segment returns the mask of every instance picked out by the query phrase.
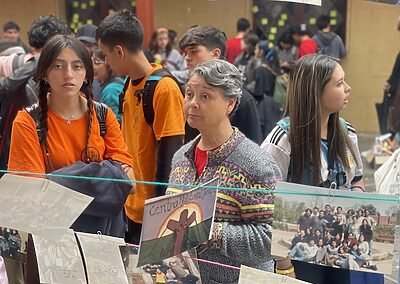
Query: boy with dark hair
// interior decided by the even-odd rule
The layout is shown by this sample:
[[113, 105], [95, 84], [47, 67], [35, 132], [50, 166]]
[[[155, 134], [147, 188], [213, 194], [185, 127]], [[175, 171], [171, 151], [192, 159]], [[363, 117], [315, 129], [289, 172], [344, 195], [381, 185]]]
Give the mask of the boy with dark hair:
[[322, 54], [328, 55], [338, 59], [345, 57], [346, 51], [342, 39], [335, 33], [331, 31], [330, 18], [328, 15], [321, 15], [317, 20], [318, 33], [311, 38], [317, 43], [318, 47], [318, 52]]
[[250, 30], [250, 23], [247, 19], [243, 18], [239, 18], [237, 21], [236, 25], [237, 33], [235, 37], [231, 38], [226, 41], [227, 51], [227, 61], [233, 64], [234, 63], [236, 58], [244, 49], [244, 44], [243, 39], [244, 35], [248, 33]]
[[[226, 51], [225, 34], [217, 28], [208, 26], [197, 26], [191, 28], [184, 34], [179, 43], [180, 48], [184, 54], [188, 69], [191, 70], [199, 64], [212, 59], [225, 59]], [[256, 143], [260, 144], [262, 141], [261, 129], [258, 116], [255, 100], [251, 94], [244, 89], [242, 89], [243, 93], [237, 110], [231, 118], [232, 125], [238, 127], [238, 129], [250, 139]]]
[[[162, 67], [156, 64], [150, 64], [143, 51], [143, 43], [144, 33], [142, 25], [132, 13], [127, 11], [118, 11], [107, 16], [98, 27], [96, 36], [100, 47], [105, 55], [107, 62], [118, 76], [129, 76], [130, 80], [124, 95], [125, 100], [121, 101], [123, 114], [122, 123], [122, 131], [130, 153], [134, 159], [134, 173], [137, 180], [163, 183], [168, 182], [171, 162], [173, 155], [183, 144], [184, 132], [183, 97], [179, 87], [173, 78], [169, 77], [161, 78], [154, 89], [152, 103], [154, 114], [154, 119], [151, 125], [146, 121], [146, 114], [143, 107], [145, 83], [149, 76]], [[153, 186], [154, 185], [137, 184], [135, 193], [129, 196], [126, 202], [125, 207], [128, 218], [128, 231], [125, 241], [139, 244], [144, 204], [145, 200], [165, 193], [165, 186], [161, 185]]]
[[3, 38], [5, 38], [14, 41], [18, 41], [19, 37], [20, 28], [18, 24], [16, 22], [12, 21], [7, 21], [3, 26]]
[[292, 32], [293, 39], [295, 43], [299, 48], [298, 54], [298, 58], [300, 58], [308, 54], [310, 54], [317, 53], [318, 49], [318, 45], [317, 44], [310, 36], [310, 34], [308, 28], [306, 24], [298, 24], [293, 27], [293, 34]]
[[16, 22], [12, 21], [7, 21], [3, 26], [3, 39], [6, 39], [15, 42], [24, 49], [25, 52], [30, 52], [30, 49], [21, 41], [19, 37], [20, 29], [19, 25]]

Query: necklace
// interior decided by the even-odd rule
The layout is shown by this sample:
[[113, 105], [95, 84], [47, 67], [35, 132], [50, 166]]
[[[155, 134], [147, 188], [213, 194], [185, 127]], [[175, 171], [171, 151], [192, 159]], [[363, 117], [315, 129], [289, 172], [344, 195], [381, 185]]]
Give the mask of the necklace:
[[[68, 119], [65, 115], [58, 111], [53, 107], [52, 110], [56, 113], [62, 118], [65, 119], [66, 125], [71, 125], [73, 120], [75, 120], [77, 118], [78, 114], [75, 114], [69, 115]], [[82, 107], [83, 103], [81, 97], [79, 100], [79, 116], [83, 110], [84, 111]]]
[[66, 123], [67, 125], [71, 125], [72, 120], [75, 118], [75, 115], [71, 115], [71, 118], [70, 119], [66, 119]]

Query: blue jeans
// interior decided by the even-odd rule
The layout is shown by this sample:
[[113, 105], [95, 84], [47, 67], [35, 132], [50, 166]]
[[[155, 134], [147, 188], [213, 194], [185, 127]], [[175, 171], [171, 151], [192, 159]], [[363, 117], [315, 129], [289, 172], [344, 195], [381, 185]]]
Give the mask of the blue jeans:
[[306, 253], [297, 246], [294, 246], [289, 255], [290, 257], [296, 260], [305, 261], [307, 261], [309, 257], [308, 256]]

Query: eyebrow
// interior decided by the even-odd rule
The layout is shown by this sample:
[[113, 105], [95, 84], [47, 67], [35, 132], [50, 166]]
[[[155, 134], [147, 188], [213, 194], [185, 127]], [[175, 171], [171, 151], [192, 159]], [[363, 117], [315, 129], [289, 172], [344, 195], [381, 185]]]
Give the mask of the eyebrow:
[[199, 45], [189, 45], [191, 46], [188, 46], [184, 49], [187, 50], [185, 49], [192, 50], [198, 49]]
[[[202, 89], [205, 89], [212, 90], [214, 89], [210, 86], [206, 86], [208, 85], [202, 87]], [[193, 88], [193, 84], [192, 86], [189, 82], [186, 86], [186, 90], [188, 88]]]
[[342, 77], [335, 82], [337, 83], [344, 80], [344, 76]]
[[207, 86], [202, 87], [205, 89], [212, 90], [214, 89], [211, 87], [206, 85]]
[[[58, 59], [58, 58], [54, 61], [56, 62], [67, 63], [67, 61], [62, 59]], [[72, 61], [72, 63], [83, 63], [82, 60], [79, 59], [77, 60]]]

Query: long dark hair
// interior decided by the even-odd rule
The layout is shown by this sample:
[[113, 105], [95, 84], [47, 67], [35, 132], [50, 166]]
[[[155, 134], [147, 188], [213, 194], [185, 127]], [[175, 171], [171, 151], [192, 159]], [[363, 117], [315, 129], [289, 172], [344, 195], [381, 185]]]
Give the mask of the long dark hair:
[[[289, 171], [291, 171], [291, 182], [297, 183], [301, 183], [303, 172], [307, 169], [311, 169], [314, 176], [314, 185], [318, 185], [322, 182], [320, 174], [321, 164], [320, 150], [321, 132], [321, 96], [326, 85], [331, 78], [334, 71], [338, 64], [336, 60], [328, 56], [316, 54], [305, 56], [298, 60], [293, 67], [289, 75], [289, 81], [287, 95], [287, 102], [285, 116], [290, 116], [290, 124], [289, 139], [291, 147], [291, 163]], [[345, 128], [341, 124], [338, 111], [329, 115], [328, 128], [328, 134], [329, 156], [336, 162], [341, 162], [346, 170], [350, 168], [347, 156], [347, 148], [350, 144], [347, 137]]]
[[167, 59], [169, 55], [173, 48], [172, 45], [168, 32], [168, 30], [164, 28], [160, 28], [155, 31], [154, 31], [150, 40], [149, 47], [150, 53], [153, 55], [157, 54], [159, 51], [157, 40], [158, 35], [165, 33], [167, 35], [168, 39], [168, 43], [166, 47], [166, 57]]
[[39, 117], [39, 122], [41, 130], [39, 140], [41, 145], [45, 147], [48, 156], [47, 136], [48, 130], [48, 107], [47, 96], [50, 91], [51, 93], [51, 87], [45, 79], [61, 51], [66, 48], [72, 49], [83, 63], [86, 73], [86, 78], [81, 88], [81, 91], [87, 100], [88, 114], [88, 127], [85, 150], [86, 157], [84, 162], [88, 162], [88, 144], [91, 131], [93, 108], [93, 96], [92, 92], [93, 72], [93, 67], [90, 55], [84, 44], [74, 37], [63, 35], [56, 35], [49, 40], [45, 45], [41, 53], [38, 63], [36, 76], [36, 80], [38, 83], [38, 93], [40, 110]]

